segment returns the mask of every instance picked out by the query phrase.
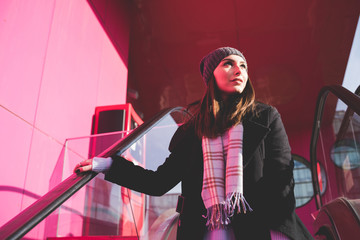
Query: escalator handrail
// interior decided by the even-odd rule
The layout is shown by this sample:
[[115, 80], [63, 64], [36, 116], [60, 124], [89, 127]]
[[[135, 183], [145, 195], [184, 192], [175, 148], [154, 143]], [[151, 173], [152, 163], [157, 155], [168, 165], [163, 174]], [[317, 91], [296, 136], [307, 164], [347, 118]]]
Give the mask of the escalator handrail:
[[[73, 174], [59, 184], [27, 208], [14, 217], [0, 228], [0, 239], [19, 239], [22, 237], [44, 219], [92, 179], [98, 174], [94, 172], [85, 172], [87, 173]], [[121, 139], [112, 146], [97, 156], [108, 157], [113, 155], [122, 153], [154, 127], [165, 117], [175, 111], [182, 111], [185, 113], [190, 115], [183, 107], [176, 107], [174, 108], [168, 108], [161, 111], [154, 116], [148, 121], [145, 122], [133, 130], [125, 137]]]
[[360, 90], [359, 86], [355, 92], [355, 94], [343, 87], [339, 85], [329, 85], [331, 86], [326, 86], [321, 89], [318, 96], [315, 113], [311, 138], [310, 149], [310, 159], [312, 175], [313, 182], [314, 194], [317, 209], [320, 209], [322, 205], [321, 198], [319, 183], [317, 174], [317, 164], [316, 155], [318, 136], [319, 138], [320, 125], [325, 104], [326, 98], [330, 92], [342, 101], [350, 108], [360, 116], [360, 98], [358, 95]]

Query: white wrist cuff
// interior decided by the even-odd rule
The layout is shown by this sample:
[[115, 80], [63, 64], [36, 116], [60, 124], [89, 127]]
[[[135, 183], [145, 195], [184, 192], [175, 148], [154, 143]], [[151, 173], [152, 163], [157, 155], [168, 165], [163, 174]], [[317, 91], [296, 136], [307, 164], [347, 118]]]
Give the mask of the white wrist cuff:
[[112, 164], [113, 160], [111, 157], [105, 158], [99, 157], [95, 157], [93, 158], [92, 167], [92, 171], [99, 173], [101, 172], [103, 173], [109, 170]]

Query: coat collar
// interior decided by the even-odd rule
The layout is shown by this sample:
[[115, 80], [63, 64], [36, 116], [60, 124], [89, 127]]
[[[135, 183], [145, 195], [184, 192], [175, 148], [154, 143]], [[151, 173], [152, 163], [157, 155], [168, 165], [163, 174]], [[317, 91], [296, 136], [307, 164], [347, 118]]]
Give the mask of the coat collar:
[[244, 129], [243, 138], [243, 150], [244, 168], [248, 164], [254, 153], [268, 133], [270, 132], [270, 129], [266, 126], [258, 122], [252, 118], [248, 119], [244, 119], [243, 124]]

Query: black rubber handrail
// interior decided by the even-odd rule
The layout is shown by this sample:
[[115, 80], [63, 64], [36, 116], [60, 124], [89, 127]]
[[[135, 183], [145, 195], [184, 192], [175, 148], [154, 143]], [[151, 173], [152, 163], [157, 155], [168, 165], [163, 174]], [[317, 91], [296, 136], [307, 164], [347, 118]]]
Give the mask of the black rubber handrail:
[[[0, 228], [0, 239], [19, 239], [22, 237], [44, 219], [92, 179], [98, 174], [94, 172], [85, 172], [87, 173], [73, 174], [59, 184], [27, 208], [14, 217]], [[182, 111], [186, 114], [188, 114], [184, 108], [180, 107], [175, 107], [162, 110], [148, 121], [145, 122], [136, 128], [128, 135], [97, 156], [103, 157], [107, 157], [122, 153], [154, 127], [167, 115], [177, 111]]]
[[317, 101], [313, 125], [310, 147], [310, 158], [312, 175], [314, 192], [315, 200], [317, 209], [320, 209], [322, 205], [321, 199], [321, 195], [317, 173], [317, 146], [316, 148], [319, 135], [321, 121], [325, 103], [327, 97], [330, 92], [342, 101], [354, 112], [360, 115], [360, 97], [356, 95], [358, 95], [360, 90], [360, 85], [355, 92], [355, 94], [343, 87], [338, 85], [330, 85], [322, 88], [319, 93]]

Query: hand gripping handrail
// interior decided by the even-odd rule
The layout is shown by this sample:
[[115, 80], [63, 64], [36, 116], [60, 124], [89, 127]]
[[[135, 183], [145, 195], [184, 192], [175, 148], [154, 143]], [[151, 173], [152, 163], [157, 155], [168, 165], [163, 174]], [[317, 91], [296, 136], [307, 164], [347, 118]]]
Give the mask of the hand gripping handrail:
[[[63, 181], [27, 208], [14, 217], [0, 228], [0, 239], [19, 239], [23, 236], [44, 219], [81, 188], [98, 174], [94, 172], [84, 172], [86, 173], [73, 174]], [[121, 139], [98, 156], [103, 157], [108, 157], [118, 153], [121, 154], [135, 142], [143, 136], [165, 117], [169, 114], [178, 111], [182, 111], [186, 114], [189, 114], [183, 107], [175, 107], [162, 110], [148, 121], [139, 126], [132, 131], [125, 137]]]
[[318, 96], [314, 118], [313, 127], [310, 146], [310, 158], [312, 175], [314, 192], [315, 200], [317, 209], [320, 209], [322, 205], [321, 198], [319, 183], [319, 180], [317, 176], [317, 162], [316, 158], [317, 154], [316, 149], [317, 151], [317, 143], [319, 135], [321, 121], [325, 103], [327, 97], [330, 92], [341, 100], [353, 111], [360, 115], [360, 97], [358, 96], [360, 91], [360, 87], [358, 87], [354, 94], [345, 88], [341, 86], [337, 85], [329, 85], [331, 86], [326, 86], [321, 89]]

